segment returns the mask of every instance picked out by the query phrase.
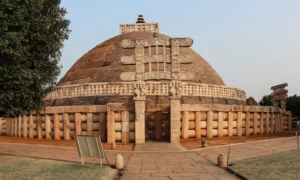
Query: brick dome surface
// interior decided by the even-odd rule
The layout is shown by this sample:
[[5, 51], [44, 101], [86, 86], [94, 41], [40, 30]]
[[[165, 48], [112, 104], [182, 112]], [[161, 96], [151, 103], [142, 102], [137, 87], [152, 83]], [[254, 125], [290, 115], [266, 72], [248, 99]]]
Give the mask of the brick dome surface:
[[[91, 83], [100, 82], [121, 82], [120, 75], [123, 72], [135, 72], [135, 65], [123, 65], [120, 60], [122, 56], [127, 56], [134, 55], [134, 49], [125, 49], [121, 47], [121, 41], [124, 39], [137, 39], [135, 38], [149, 39], [153, 38], [153, 33], [149, 32], [132, 32], [119, 35], [107, 40], [104, 42], [98, 45], [78, 59], [61, 80], [56, 84], [59, 86], [77, 84]], [[200, 55], [190, 48], [186, 47], [180, 47], [180, 54], [188, 54], [192, 59], [194, 63], [188, 64], [181, 64], [181, 71], [195, 72], [195, 78], [191, 81], [206, 84], [225, 85], [221, 78], [213, 68], [209, 65], [207, 61], [203, 59]], [[171, 37], [162, 34], [158, 34], [160, 38], [169, 38]], [[164, 48], [159, 48], [159, 54], [162, 54]], [[170, 54], [170, 49], [166, 47], [166, 54]], [[145, 49], [145, 54], [149, 53]], [[154, 48], [151, 52], [155, 52]]]

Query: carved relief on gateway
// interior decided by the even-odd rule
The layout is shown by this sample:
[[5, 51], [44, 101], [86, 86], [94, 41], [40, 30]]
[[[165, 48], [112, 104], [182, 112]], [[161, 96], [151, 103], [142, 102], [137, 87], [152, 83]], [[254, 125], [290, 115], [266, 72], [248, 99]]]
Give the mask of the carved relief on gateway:
[[[157, 37], [153, 39], [140, 39], [130, 40], [126, 39], [121, 42], [121, 46], [124, 48], [135, 48], [135, 56], [125, 56], [121, 57], [121, 64], [129, 64], [136, 65], [136, 72], [123, 72], [120, 76], [121, 80], [126, 81], [132, 81], [155, 80], [191, 80], [195, 77], [193, 72], [182, 72], [180, 69], [180, 64], [185, 63], [192, 63], [192, 58], [188, 55], [180, 54], [180, 47], [187, 47], [192, 46], [193, 40], [189, 38], [170, 38], [172, 39], [158, 38]], [[166, 55], [165, 47], [171, 47], [171, 55]], [[154, 71], [152, 70], [152, 66], [158, 66], [162, 65], [163, 71], [158, 68]], [[163, 47], [163, 54], [159, 54], [158, 47]], [[146, 46], [149, 50], [149, 54], [147, 56], [144, 49]], [[171, 69], [169, 70], [166, 69], [166, 64], [170, 64]], [[156, 47], [154, 55], [151, 51], [152, 47]], [[149, 69], [147, 71], [145, 68], [145, 64], [148, 64]]]

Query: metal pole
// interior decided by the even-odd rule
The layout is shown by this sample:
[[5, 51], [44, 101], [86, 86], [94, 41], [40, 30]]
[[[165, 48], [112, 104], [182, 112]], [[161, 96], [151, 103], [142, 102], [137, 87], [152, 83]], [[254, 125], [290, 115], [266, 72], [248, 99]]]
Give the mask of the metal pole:
[[229, 160], [231, 147], [229, 146], [228, 150], [227, 163], [227, 168], [228, 166]]

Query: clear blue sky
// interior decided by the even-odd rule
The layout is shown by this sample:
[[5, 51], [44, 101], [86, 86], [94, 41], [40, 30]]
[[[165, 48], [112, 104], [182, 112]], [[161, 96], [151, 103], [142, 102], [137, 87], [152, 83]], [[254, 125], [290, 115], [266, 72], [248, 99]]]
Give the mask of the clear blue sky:
[[190, 37], [194, 39], [193, 49], [206, 59], [219, 74], [227, 85], [245, 90], [248, 96], [254, 96], [257, 101], [264, 95], [271, 93], [270, 86], [278, 84], [288, 82], [289, 95], [300, 94], [300, 0], [201, 0], [154, 0], [148, 1], [138, 0], [108, 0], [104, 1], [96, 0], [62, 0], [62, 6], [68, 10], [67, 18], [71, 20], [70, 28], [72, 32], [68, 41], [66, 41], [61, 62], [63, 66], [60, 79], [78, 58], [89, 50], [103, 41], [119, 34], [119, 24], [135, 22], [138, 14], [143, 14], [146, 22], [159, 22], [160, 33], [176, 37]]

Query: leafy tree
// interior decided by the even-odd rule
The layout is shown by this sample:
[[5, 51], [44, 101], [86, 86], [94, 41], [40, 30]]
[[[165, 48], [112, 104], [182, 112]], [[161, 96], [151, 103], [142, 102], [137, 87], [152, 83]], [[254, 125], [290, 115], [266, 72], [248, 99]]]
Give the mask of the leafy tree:
[[65, 19], [66, 10], [60, 6], [61, 0], [0, 0], [0, 117], [11, 117], [29, 113], [34, 110], [38, 110], [42, 105], [43, 99], [47, 93], [52, 90], [56, 83], [56, 79], [60, 72], [59, 62], [61, 57], [61, 49], [63, 46], [63, 41], [67, 39], [70, 32], [68, 28], [70, 21]]
[[289, 96], [287, 99], [286, 107], [288, 111], [291, 111], [293, 116], [298, 116], [299, 118], [300, 114], [300, 96], [295, 95], [293, 96]]
[[264, 97], [259, 101], [259, 105], [262, 106], [273, 106], [272, 100], [273, 96], [271, 94], [269, 95], [262, 96]]

